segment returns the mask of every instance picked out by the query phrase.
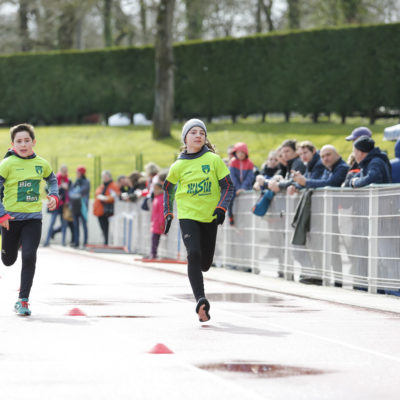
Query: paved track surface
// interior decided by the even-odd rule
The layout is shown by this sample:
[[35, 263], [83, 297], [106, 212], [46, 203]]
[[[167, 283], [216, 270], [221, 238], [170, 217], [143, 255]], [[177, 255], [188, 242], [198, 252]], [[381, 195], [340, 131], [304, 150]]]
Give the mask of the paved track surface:
[[[41, 248], [38, 257], [38, 266], [30, 301], [32, 317], [18, 317], [12, 312], [19, 284], [20, 260], [12, 267], [0, 267], [0, 395], [2, 400], [124, 399], [202, 399], [242, 399], [353, 399], [398, 399], [400, 391], [400, 312], [399, 299], [328, 288], [306, 287], [233, 271], [212, 269], [208, 275], [213, 280], [206, 280], [206, 291], [211, 304], [211, 322], [200, 324], [194, 311], [195, 307], [184, 265], [167, 266], [171, 271], [162, 270], [163, 265], [138, 263], [131, 255], [103, 255], [66, 251], [61, 248]], [[150, 350], [158, 343], [165, 344], [174, 354], [149, 354]], [[368, 308], [339, 304], [351, 297]], [[86, 316], [66, 316], [72, 308], [79, 308]], [[371, 310], [373, 304], [390, 311]], [[318, 299], [327, 293], [330, 301]]]

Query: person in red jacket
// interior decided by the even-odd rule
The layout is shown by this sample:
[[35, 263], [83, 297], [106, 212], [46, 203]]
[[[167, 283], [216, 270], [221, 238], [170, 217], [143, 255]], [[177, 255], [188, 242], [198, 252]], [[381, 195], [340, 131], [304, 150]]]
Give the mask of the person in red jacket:
[[152, 243], [151, 252], [151, 258], [156, 259], [157, 257], [157, 251], [161, 236], [164, 232], [165, 226], [163, 206], [163, 191], [161, 183], [153, 183], [153, 190], [154, 198], [152, 203], [151, 220]]
[[234, 198], [241, 193], [248, 190], [252, 190], [253, 183], [254, 179], [254, 171], [253, 173], [254, 166], [253, 162], [249, 158], [249, 153], [247, 145], [244, 143], [240, 142], [235, 144], [233, 151], [233, 157], [230, 161], [229, 165], [230, 175], [235, 188], [234, 196], [233, 197], [228, 208], [228, 214], [230, 225], [234, 225], [233, 210], [232, 212]]

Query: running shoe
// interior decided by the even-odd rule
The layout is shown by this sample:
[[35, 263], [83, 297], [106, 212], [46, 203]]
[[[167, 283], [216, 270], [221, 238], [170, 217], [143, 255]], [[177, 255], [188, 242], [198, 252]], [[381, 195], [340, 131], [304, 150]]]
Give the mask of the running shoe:
[[14, 307], [15, 310], [18, 315], [23, 316], [27, 316], [31, 315], [31, 311], [29, 309], [29, 305], [28, 301], [30, 301], [26, 298], [22, 298], [17, 301]]

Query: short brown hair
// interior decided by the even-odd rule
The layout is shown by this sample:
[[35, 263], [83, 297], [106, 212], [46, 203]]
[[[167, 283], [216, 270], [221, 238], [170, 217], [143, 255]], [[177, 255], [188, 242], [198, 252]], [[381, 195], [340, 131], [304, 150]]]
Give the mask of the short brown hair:
[[316, 148], [311, 141], [305, 141], [301, 142], [298, 146], [298, 148], [306, 148], [310, 151], [313, 152], [317, 149]]
[[32, 125], [25, 123], [17, 125], [16, 125], [10, 128], [10, 134], [12, 142], [14, 142], [15, 137], [17, 133], [22, 132], [28, 132], [32, 140], [36, 140], [35, 139], [34, 127]]
[[284, 147], [288, 147], [295, 151], [297, 150], [297, 141], [294, 139], [288, 139], [283, 142], [280, 147], [282, 148]]

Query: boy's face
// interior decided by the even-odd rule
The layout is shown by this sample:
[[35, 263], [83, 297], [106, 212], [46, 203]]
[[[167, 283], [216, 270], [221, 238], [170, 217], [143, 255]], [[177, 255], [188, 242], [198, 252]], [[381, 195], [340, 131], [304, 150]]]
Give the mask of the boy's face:
[[300, 149], [299, 147], [298, 153], [303, 163], [307, 163], [311, 161], [314, 155], [314, 154], [309, 148], [305, 147], [301, 147]]
[[291, 160], [297, 157], [297, 153], [290, 147], [285, 147], [287, 146], [283, 147], [282, 148], [281, 153], [283, 157], [283, 158], [286, 162]]
[[241, 160], [242, 162], [246, 157], [246, 153], [242, 151], [238, 150], [240, 151], [236, 151], [236, 155], [237, 159]]
[[33, 154], [33, 148], [36, 143], [36, 140], [33, 140], [27, 131], [23, 131], [16, 134], [12, 143], [13, 148], [14, 148], [18, 155], [22, 157], [27, 157]]

